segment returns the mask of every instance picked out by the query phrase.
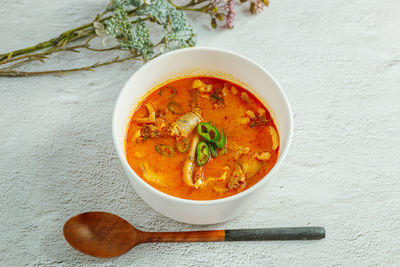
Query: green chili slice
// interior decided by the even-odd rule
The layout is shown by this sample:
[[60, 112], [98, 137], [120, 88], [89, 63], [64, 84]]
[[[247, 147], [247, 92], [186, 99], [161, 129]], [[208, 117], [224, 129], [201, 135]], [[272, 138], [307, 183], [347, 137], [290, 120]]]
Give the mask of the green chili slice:
[[198, 124], [197, 129], [198, 134], [207, 141], [214, 143], [217, 143], [219, 139], [219, 133], [216, 127], [215, 127], [208, 123], [204, 123], [204, 122]]
[[180, 152], [182, 153], [186, 152], [189, 148], [189, 141], [185, 138], [181, 140], [178, 140], [175, 145], [176, 149]]
[[224, 133], [224, 131], [221, 131], [219, 140], [218, 141], [216, 144], [216, 145], [219, 149], [223, 149], [225, 146], [226, 141], [226, 137]]
[[211, 154], [212, 157], [215, 158], [218, 156], [217, 151], [215, 146], [216, 145], [212, 143], [208, 143]]
[[220, 151], [220, 155], [223, 155], [227, 153], [227, 148], [225, 147]]
[[155, 147], [155, 149], [159, 154], [163, 156], [170, 157], [174, 156], [174, 150], [172, 146], [163, 144], [157, 144]]
[[196, 149], [196, 162], [199, 167], [200, 167], [207, 163], [210, 157], [210, 151], [209, 147], [206, 142], [202, 141], [200, 141], [197, 146]]
[[177, 93], [176, 88], [172, 86], [169, 86], [162, 88], [159, 93], [159, 94], [161, 97], [166, 89], [171, 89], [171, 96], [170, 94], [169, 99], [173, 99]]
[[223, 99], [223, 98], [218, 96], [214, 94], [212, 94], [211, 97], [218, 101], [222, 101]]
[[172, 113], [177, 114], [183, 114], [183, 109], [181, 105], [173, 101], [167, 104], [167, 107]]

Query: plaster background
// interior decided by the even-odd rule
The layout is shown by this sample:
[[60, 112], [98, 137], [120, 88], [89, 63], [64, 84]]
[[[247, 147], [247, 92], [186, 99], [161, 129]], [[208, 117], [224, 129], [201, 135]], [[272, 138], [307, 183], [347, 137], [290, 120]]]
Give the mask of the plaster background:
[[[210, 30], [208, 17], [191, 16], [201, 45], [229, 49], [254, 59], [271, 72], [287, 93], [294, 115], [294, 137], [287, 159], [267, 189], [262, 200], [244, 215], [224, 224], [207, 226], [195, 226], [178, 223], [155, 212], [138, 197], [125, 175], [114, 150], [111, 134], [111, 119], [114, 102], [124, 83], [140, 65], [131, 62], [98, 69], [94, 72], [78, 73], [68, 75], [25, 78], [0, 78], [0, 198], [0, 266], [79, 266], [86, 265], [109, 266], [134, 266], [151, 265], [168, 266], [231, 265], [303, 266], [394, 266], [400, 263], [400, 184], [399, 173], [400, 143], [400, 6], [397, 0], [370, 1], [364, 0], [310, 1], [274, 0], [261, 16], [250, 16], [239, 8], [234, 30]], [[138, 246], [121, 257], [113, 259], [99, 259], [86, 256], [72, 249], [62, 237], [62, 226], [69, 217], [90, 210], [108, 211], [120, 215], [142, 230], [167, 231], [317, 225], [326, 226], [327, 236], [326, 240], [306, 242], [245, 242], [227, 243], [147, 244]], [[90, 21], [105, 6], [106, 1], [85, 0], [57, 1], [3, 1], [0, 10], [0, 52], [5, 52], [46, 40], [66, 30]], [[54, 63], [77, 64], [97, 61], [83, 53], [72, 58], [64, 54], [56, 57]]]

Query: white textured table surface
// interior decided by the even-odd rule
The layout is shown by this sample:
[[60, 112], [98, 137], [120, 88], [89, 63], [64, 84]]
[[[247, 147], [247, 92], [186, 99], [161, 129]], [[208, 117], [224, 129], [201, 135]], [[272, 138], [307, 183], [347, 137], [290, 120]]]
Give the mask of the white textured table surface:
[[[199, 45], [226, 48], [254, 59], [266, 68], [280, 81], [290, 100], [294, 114], [294, 138], [288, 157], [266, 191], [263, 199], [246, 214], [224, 224], [208, 226], [191, 226], [168, 219], [149, 208], [136, 194], [125, 175], [114, 150], [111, 135], [111, 118], [114, 102], [125, 81], [140, 66], [129, 63], [102, 68], [93, 73], [78, 73], [60, 77], [54, 76], [27, 78], [0, 78], [0, 139], [1, 143], [0, 178], [0, 266], [41, 265], [79, 266], [92, 264], [100, 266], [153, 265], [178, 266], [220, 265], [319, 266], [393, 266], [400, 264], [400, 179], [399, 174], [400, 138], [400, 5], [398, 0], [371, 1], [367, 0], [342, 0], [320, 1], [274, 0], [261, 16], [251, 17], [238, 11], [235, 30], [210, 31], [207, 16], [196, 20], [195, 27], [199, 37]], [[64, 240], [61, 232], [63, 224], [70, 216], [93, 209], [117, 213], [141, 229], [154, 231], [318, 225], [326, 226], [327, 238], [321, 241], [303, 242], [251, 242], [223, 243], [147, 244], [138, 246], [121, 257], [113, 259], [99, 259], [86, 256], [72, 249]], [[106, 2], [93, 0], [73, 1], [19, 1], [2, 1], [0, 11], [0, 52], [21, 48], [50, 38], [70, 28], [89, 22], [104, 6]], [[78, 56], [78, 63], [90, 62], [83, 53]], [[66, 56], [58, 56], [56, 61], [72, 61]]]

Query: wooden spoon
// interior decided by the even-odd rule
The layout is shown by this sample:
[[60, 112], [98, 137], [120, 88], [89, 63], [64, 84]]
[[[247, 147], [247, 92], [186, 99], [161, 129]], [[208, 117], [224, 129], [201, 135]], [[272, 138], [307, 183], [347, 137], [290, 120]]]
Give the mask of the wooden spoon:
[[271, 228], [232, 230], [199, 231], [187, 232], [144, 232], [137, 229], [120, 217], [111, 213], [101, 212], [87, 212], [75, 216], [69, 219], [65, 224], [63, 228], [63, 234], [68, 243], [75, 249], [88, 255], [105, 258], [120, 256], [138, 244], [148, 242], [200, 242], [223, 241], [279, 240], [310, 240], [321, 239], [325, 237], [325, 231], [323, 227], [305, 227], [283, 228]]

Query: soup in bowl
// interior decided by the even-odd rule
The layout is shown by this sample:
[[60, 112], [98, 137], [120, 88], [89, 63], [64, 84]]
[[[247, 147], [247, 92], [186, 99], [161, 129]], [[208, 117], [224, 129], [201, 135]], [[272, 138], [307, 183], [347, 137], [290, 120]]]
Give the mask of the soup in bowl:
[[139, 195], [152, 207], [164, 215], [185, 223], [207, 224], [225, 221], [241, 214], [248, 209], [262, 193], [262, 189], [269, 180], [271, 175], [280, 165], [288, 150], [292, 131], [292, 120], [289, 105], [283, 92], [275, 80], [261, 67], [252, 61], [234, 53], [212, 48], [189, 48], [168, 53], [146, 64], [135, 73], [127, 83], [118, 98], [113, 117], [113, 135], [116, 149], [129, 178]]

